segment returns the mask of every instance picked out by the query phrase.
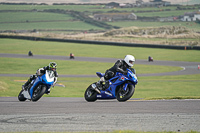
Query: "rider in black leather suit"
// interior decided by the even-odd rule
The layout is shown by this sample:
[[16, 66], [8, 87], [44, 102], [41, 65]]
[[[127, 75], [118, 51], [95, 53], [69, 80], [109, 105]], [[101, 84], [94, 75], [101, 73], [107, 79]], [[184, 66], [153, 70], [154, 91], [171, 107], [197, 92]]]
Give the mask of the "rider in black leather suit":
[[125, 60], [117, 60], [117, 61], [114, 65], [114, 66], [107, 70], [106, 71], [104, 77], [103, 77], [97, 82], [97, 86], [100, 90], [101, 89], [102, 83], [105, 82], [115, 76], [116, 72], [118, 72], [122, 73], [126, 75], [128, 71], [127, 72], [127, 68], [131, 69], [135, 74], [135, 69], [131, 68], [134, 64], [135, 60], [134, 56], [130, 55], [126, 55], [124, 59]]

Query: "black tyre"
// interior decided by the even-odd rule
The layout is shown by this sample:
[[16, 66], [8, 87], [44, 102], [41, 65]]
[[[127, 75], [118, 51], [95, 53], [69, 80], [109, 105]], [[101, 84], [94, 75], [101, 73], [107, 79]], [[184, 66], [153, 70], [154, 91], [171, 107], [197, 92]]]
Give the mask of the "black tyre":
[[33, 92], [32, 101], [37, 101], [42, 97], [46, 90], [46, 86], [40, 85], [36, 87]]
[[84, 96], [86, 101], [91, 102], [93, 102], [97, 100], [97, 92], [93, 89], [91, 85], [86, 89]]
[[26, 101], [26, 99], [23, 94], [22, 95], [23, 90], [21, 90], [18, 96], [18, 100], [21, 101]]
[[123, 85], [121, 86], [120, 87], [116, 95], [117, 100], [120, 102], [124, 102], [131, 98], [134, 93], [135, 89], [133, 85], [128, 85], [126, 91], [123, 90]]

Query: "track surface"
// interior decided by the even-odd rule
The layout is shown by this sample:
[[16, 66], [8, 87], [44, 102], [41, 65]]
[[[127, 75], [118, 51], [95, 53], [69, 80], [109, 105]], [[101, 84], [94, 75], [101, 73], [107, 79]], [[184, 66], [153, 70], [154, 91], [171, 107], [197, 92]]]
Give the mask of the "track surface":
[[[84, 98], [67, 98], [43, 97], [37, 102], [32, 102], [28, 101], [20, 103], [16, 97], [0, 97], [0, 132], [14, 132], [19, 131], [19, 132], [42, 131], [55, 131], [59, 132], [66, 131], [103, 131], [124, 130], [147, 131], [192, 131], [200, 131], [200, 100], [170, 100], [148, 101], [143, 101], [135, 99], [132, 99], [126, 102], [121, 103], [116, 100], [101, 100], [90, 103], [85, 101]], [[136, 64], [158, 65], [175, 66], [183, 67], [182, 71], [164, 73], [146, 74], [142, 74], [137, 76], [150, 76], [173, 75], [177, 75], [196, 74], [200, 73], [200, 70], [197, 70], [197, 65], [200, 63], [190, 62], [159, 61], [150, 62], [143, 60], [137, 60]], [[65, 56], [50, 56], [34, 55], [33, 57], [29, 57], [26, 55], [4, 54], [0, 54], [0, 57], [21, 58], [50, 59], [69, 60], [69, 58]], [[76, 57], [75, 61], [87, 61], [114, 62], [118, 59], [106, 58]], [[8, 74], [0, 74], [0, 76], [24, 76], [28, 77], [30, 75]], [[95, 75], [77, 75], [84, 77], [95, 77]], [[75, 75], [58, 75], [62, 77], [69, 77]]]
[[0, 108], [1, 106], [0, 115], [0, 132], [14, 132], [18, 131], [22, 132], [35, 131], [101, 131], [126, 130], [145, 131], [192, 131], [200, 131], [200, 100], [171, 100], [149, 101], [141, 101], [133, 99], [126, 102], [121, 103], [116, 100], [101, 100], [94, 102], [87, 102], [82, 98], [67, 98], [43, 97], [37, 102], [32, 102], [28, 101], [24, 102], [19, 102], [16, 97], [0, 97]]

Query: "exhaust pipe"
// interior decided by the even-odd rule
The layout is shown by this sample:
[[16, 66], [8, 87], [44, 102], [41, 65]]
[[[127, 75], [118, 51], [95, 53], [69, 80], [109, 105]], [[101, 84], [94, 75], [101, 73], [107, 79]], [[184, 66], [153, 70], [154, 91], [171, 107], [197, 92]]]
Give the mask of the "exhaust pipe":
[[92, 84], [92, 88], [100, 94], [101, 93], [99, 89], [97, 88], [96, 84]]

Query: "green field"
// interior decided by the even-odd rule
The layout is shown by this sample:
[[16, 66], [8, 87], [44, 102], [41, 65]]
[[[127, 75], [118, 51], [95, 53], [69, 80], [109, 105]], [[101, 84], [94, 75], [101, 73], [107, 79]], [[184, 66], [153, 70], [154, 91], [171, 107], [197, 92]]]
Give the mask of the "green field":
[[[125, 11], [129, 12], [134, 11], [134, 12], [141, 11], [148, 11], [153, 10], [157, 11], [169, 9], [172, 11], [176, 10], [177, 8], [177, 6], [170, 6], [158, 8], [156, 7], [147, 7], [143, 8], [139, 7], [127, 8], [114, 8], [108, 9], [110, 8], [105, 8], [104, 9], [105, 5], [0, 5], [0, 10], [30, 10], [34, 9], [38, 10], [53, 9], [73, 10], [83, 12], [87, 11], [92, 12], [97, 12], [99, 11], [103, 12], [113, 11]], [[189, 6], [182, 6], [185, 8], [191, 8], [196, 7], [196, 8], [200, 7], [197, 5], [195, 6], [191, 5]], [[188, 11], [190, 10], [192, 9], [188, 9]], [[196, 2], [192, 2], [194, 3]], [[196, 0], [197, 1], [199, 0]]]
[[118, 8], [112, 9], [114, 8], [108, 9], [104, 9], [105, 5], [0, 5], [0, 10], [30, 10], [35, 9], [39, 10], [50, 9], [56, 9], [73, 10], [82, 12], [86, 11], [93, 12], [103, 11], [101, 12], [106, 12], [114, 10], [123, 11], [129, 11], [127, 12], [134, 11], [140, 11], [159, 10], [163, 9], [163, 10], [167, 9], [174, 10], [178, 7], [174, 6], [170, 7], [164, 7], [160, 8], [152, 7], [141, 8], [137, 7], [131, 8]]
[[[109, 13], [110, 11], [121, 12], [134, 12], [137, 16], [144, 17], [153, 17], [157, 16], [161, 17], [178, 16], [182, 15], [186, 12], [198, 11], [199, 6], [184, 6], [184, 8], [189, 8], [185, 10], [176, 10], [177, 8], [176, 6], [172, 6], [159, 8], [154, 7], [138, 8], [140, 7], [128, 8], [105, 9], [103, 5], [0, 5], [0, 10], [5, 10], [4, 12], [0, 12], [0, 30], [35, 30], [33, 29], [41, 30], [39, 29], [46, 30], [48, 29], [59, 30], [102, 30], [103, 28], [78, 20], [69, 14], [55, 13], [49, 13], [42, 11], [46, 9], [50, 9], [69, 10], [78, 11], [90, 16], [97, 13]], [[166, 23], [158, 22], [147, 22], [127, 21], [129, 22], [123, 21], [118, 22], [113, 22], [107, 23], [114, 26], [125, 27], [135, 26], [142, 27], [155, 27], [168, 25], [179, 26], [185, 26], [196, 31], [200, 31], [200, 27], [199, 24], [193, 23], [189, 24], [189, 26], [187, 22], [170, 22]], [[160, 12], [147, 12], [141, 13], [137, 11], [150, 11], [155, 10]], [[18, 10], [28, 10], [30, 11], [22, 12]], [[171, 11], [163, 11], [167, 9]], [[70, 21], [74, 19], [77, 21]], [[29, 12], [34, 9], [35, 11]], [[16, 12], [12, 12], [13, 9]], [[195, 8], [196, 9], [190, 9]]]
[[172, 11], [168, 11], [154, 12], [149, 12], [141, 13], [137, 13], [137, 16], [142, 17], [157, 17], [155, 16], [163, 17], [178, 16], [184, 15], [184, 12], [192, 12], [195, 10], [188, 10], [184, 11], [180, 10], [181, 11], [174, 10]]
[[3, 13], [0, 13], [0, 18], [4, 18], [5, 19], [0, 19], [0, 22], [26, 22], [27, 20], [30, 21], [42, 21], [46, 20], [44, 21], [60, 20], [69, 20], [74, 18], [69, 15], [65, 14], [66, 15], [62, 14], [51, 13], [39, 12], [7, 12]]
[[34, 53], [32, 54], [43, 55], [52, 55], [69, 56], [70, 53], [74, 53], [76, 55], [74, 56], [93, 57], [118, 58], [117, 59], [123, 58], [126, 54], [131, 54], [135, 55], [137, 62], [137, 59], [147, 59], [149, 55], [150, 56], [153, 56], [155, 60], [164, 60], [183, 61], [200, 62], [200, 52], [197, 50], [171, 50], [167, 49], [147, 48], [129, 47], [111, 46], [103, 45], [101, 46], [99, 45], [70, 43], [53, 42], [37, 41], [18, 40], [14, 39], [1, 39], [0, 44], [1, 50], [0, 48], [0, 53], [8, 53], [23, 54], [27, 54], [30, 49]]
[[0, 29], [3, 30], [35, 30], [33, 29], [41, 30], [39, 29], [45, 30], [49, 30], [47, 29], [53, 30], [51, 29], [58, 30], [87, 30], [96, 29], [94, 30], [103, 29], [101, 28], [87, 24], [88, 23], [83, 23], [79, 21], [74, 21], [76, 22], [42, 22], [36, 23], [38, 22], [34, 23], [16, 23], [14, 24], [10, 23], [6, 23], [0, 24]]
[[[108, 63], [96, 62], [76, 61], [66, 61], [58, 60], [56, 61], [59, 65], [58, 73], [62, 74], [77, 75], [94, 75], [97, 71], [104, 72], [107, 68], [111, 67], [114, 63]], [[38, 68], [38, 67], [42, 67], [48, 65], [48, 63], [52, 61], [53, 60], [49, 60], [39, 59], [41, 60], [35, 59], [29, 59], [11, 58], [1, 58], [1, 61], [5, 63], [0, 66], [6, 70], [1, 72], [1, 73], [10, 74], [14, 73], [19, 74], [31, 74], [35, 73]], [[135, 69], [136, 69], [138, 74], [155, 73], [160, 73], [174, 71], [182, 70], [182, 68], [178, 67], [161, 66], [151, 65], [151, 71], [149, 71], [147, 66], [145, 65], [136, 64]], [[92, 70], [89, 68], [93, 67], [93, 69]]]
[[[189, 51], [181, 50], [158, 49], [144, 48], [123, 47], [113, 46], [104, 46], [88, 44], [64, 43], [53, 42], [37, 41], [32, 41], [12, 39], [0, 39], [0, 53], [4, 53], [27, 54], [30, 49], [36, 55], [56, 55], [69, 56], [70, 51], [76, 55], [74, 56], [95, 57], [114, 58], [118, 59], [122, 58], [127, 54], [133, 54], [136, 58], [136, 62], [134, 66], [138, 74], [149, 73], [157, 73], [174, 71], [181, 70], [181, 68], [177, 67], [158, 66], [150, 65], [143, 65], [137, 64], [137, 59], [146, 59], [149, 55], [153, 56], [155, 60], [187, 61], [199, 62], [200, 52], [195, 50], [187, 50]], [[138, 77], [139, 82], [136, 88], [135, 95], [134, 93], [133, 98], [193, 98], [200, 98], [200, 92], [199, 88], [200, 82], [200, 73], [195, 75], [166, 76], [144, 77]], [[71, 60], [62, 61], [64, 60], [55, 60], [58, 64], [58, 73], [61, 75], [66, 74], [95, 75], [96, 71], [103, 72], [114, 64], [114, 62], [112, 63], [88, 62]], [[58, 84], [66, 85], [62, 87], [57, 86], [52, 90], [50, 95], [47, 96], [52, 97], [83, 97], [84, 92], [87, 87], [92, 83], [97, 81], [99, 79], [94, 77], [95, 78], [58, 78]], [[34, 74], [37, 69], [44, 66], [48, 65], [51, 60], [46, 60], [11, 58], [5, 58], [1, 57], [0, 60], [3, 63], [0, 67], [2, 71], [0, 73], [30, 74]], [[21, 86], [29, 77], [1, 77], [0, 84], [0, 96], [17, 96], [21, 88]]]
[[[0, 5], [0, 10], [30, 10], [35, 9], [39, 10], [52, 9], [58, 9], [71, 10], [82, 11], [80, 12], [89, 11], [98, 11], [103, 9], [97, 9], [103, 7], [99, 5]], [[111, 10], [110, 8], [109, 10]]]

